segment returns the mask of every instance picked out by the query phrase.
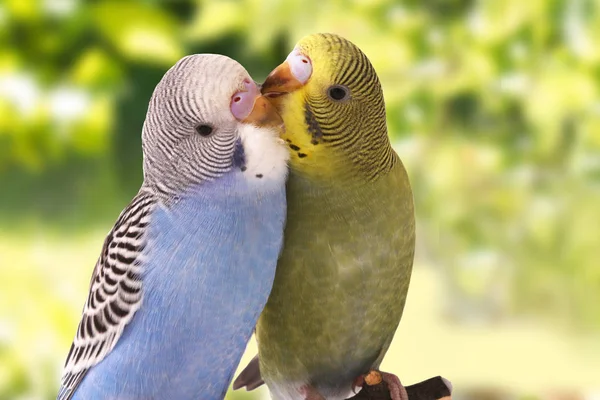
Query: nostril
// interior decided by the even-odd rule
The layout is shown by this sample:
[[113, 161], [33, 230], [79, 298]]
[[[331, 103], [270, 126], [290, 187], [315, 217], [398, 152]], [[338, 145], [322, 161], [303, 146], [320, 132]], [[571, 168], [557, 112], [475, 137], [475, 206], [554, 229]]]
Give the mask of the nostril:
[[245, 88], [233, 94], [231, 98], [230, 109], [235, 118], [241, 121], [249, 115], [252, 111], [256, 98], [260, 93], [255, 83], [250, 78], [246, 78], [242, 81]]
[[287, 59], [292, 74], [300, 83], [305, 84], [308, 80], [312, 74], [312, 66], [310, 58], [305, 55], [300, 53], [297, 48], [288, 55]]
[[231, 101], [231, 112], [236, 119], [242, 120], [248, 116], [251, 112], [254, 105], [255, 96], [251, 93], [247, 92], [237, 92], [232, 96]]

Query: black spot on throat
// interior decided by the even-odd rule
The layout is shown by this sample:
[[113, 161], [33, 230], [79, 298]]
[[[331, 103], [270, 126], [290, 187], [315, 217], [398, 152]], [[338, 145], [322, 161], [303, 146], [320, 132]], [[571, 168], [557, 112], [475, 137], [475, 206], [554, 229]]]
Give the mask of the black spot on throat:
[[263, 174], [256, 174], [255, 176], [260, 179], [261, 178], [263, 177]]
[[300, 150], [300, 147], [291, 143], [290, 142], [289, 146], [292, 150], [296, 151]]
[[308, 130], [312, 137], [311, 143], [316, 144], [322, 139], [323, 133], [309, 105], [306, 102], [305, 107], [305, 122], [307, 126]]
[[246, 167], [245, 151], [241, 141], [239, 138], [235, 144], [235, 146], [233, 156], [233, 165], [240, 168], [243, 171], [245, 171]]
[[299, 152], [297, 153], [299, 158], [302, 158], [307, 157], [307, 154]]

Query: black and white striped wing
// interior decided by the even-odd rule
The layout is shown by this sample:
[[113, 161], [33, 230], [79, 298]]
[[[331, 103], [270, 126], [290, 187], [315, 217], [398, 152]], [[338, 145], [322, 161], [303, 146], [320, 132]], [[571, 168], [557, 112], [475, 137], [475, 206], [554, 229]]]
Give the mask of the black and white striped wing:
[[115, 225], [108, 235], [103, 245], [102, 252], [93, 272], [89, 293], [78, 329], [65, 363], [60, 389], [57, 400], [65, 400], [70, 398], [88, 370], [99, 362], [113, 349], [124, 329], [140, 306], [142, 299], [142, 286], [141, 275], [143, 263], [142, 251], [145, 245], [145, 233], [149, 223], [150, 215], [155, 202], [151, 194], [139, 193], [120, 215]]

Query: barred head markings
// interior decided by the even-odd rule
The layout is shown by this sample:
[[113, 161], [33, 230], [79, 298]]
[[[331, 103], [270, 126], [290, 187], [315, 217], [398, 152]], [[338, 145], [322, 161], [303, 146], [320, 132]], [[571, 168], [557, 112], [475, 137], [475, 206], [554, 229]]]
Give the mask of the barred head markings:
[[[238, 91], [244, 89], [244, 81], [251, 80], [247, 72], [239, 63], [225, 56], [209, 54], [185, 56], [167, 72], [157, 86], [151, 99], [143, 129], [144, 175], [145, 183], [161, 193], [169, 195], [179, 192], [190, 186], [206, 180], [214, 179], [230, 170], [233, 164], [233, 156], [238, 138], [237, 130], [239, 122], [230, 111], [231, 96]], [[207, 128], [196, 129], [205, 125], [212, 129], [209, 134]]]
[[304, 37], [295, 48], [310, 58], [314, 72], [309, 82], [305, 86], [306, 116], [305, 125], [313, 137], [313, 144], [316, 135], [319, 142], [337, 149], [371, 179], [390, 170], [396, 161], [387, 134], [386, 114], [382, 88], [374, 68], [364, 53], [353, 43], [335, 34], [317, 34]]

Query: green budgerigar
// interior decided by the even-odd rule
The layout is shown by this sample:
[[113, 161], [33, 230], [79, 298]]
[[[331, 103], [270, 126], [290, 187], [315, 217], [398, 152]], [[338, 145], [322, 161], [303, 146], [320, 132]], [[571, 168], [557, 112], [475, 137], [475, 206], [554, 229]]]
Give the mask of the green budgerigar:
[[[284, 62], [269, 75], [261, 90], [277, 107], [287, 127], [284, 136], [291, 151], [290, 172], [287, 187], [288, 210], [283, 249], [279, 260], [273, 289], [255, 330], [259, 348], [260, 372], [256, 357], [235, 382], [234, 388], [245, 386], [250, 390], [265, 381], [274, 399], [298, 400], [311, 399], [343, 399], [350, 396], [361, 375], [378, 368], [389, 347], [403, 312], [411, 275], [415, 244], [415, 225], [412, 193], [406, 171], [388, 138], [383, 93], [377, 74], [365, 54], [353, 43], [335, 34], [314, 34], [302, 39]], [[405, 399], [406, 393], [394, 375], [384, 374], [394, 399]]]

